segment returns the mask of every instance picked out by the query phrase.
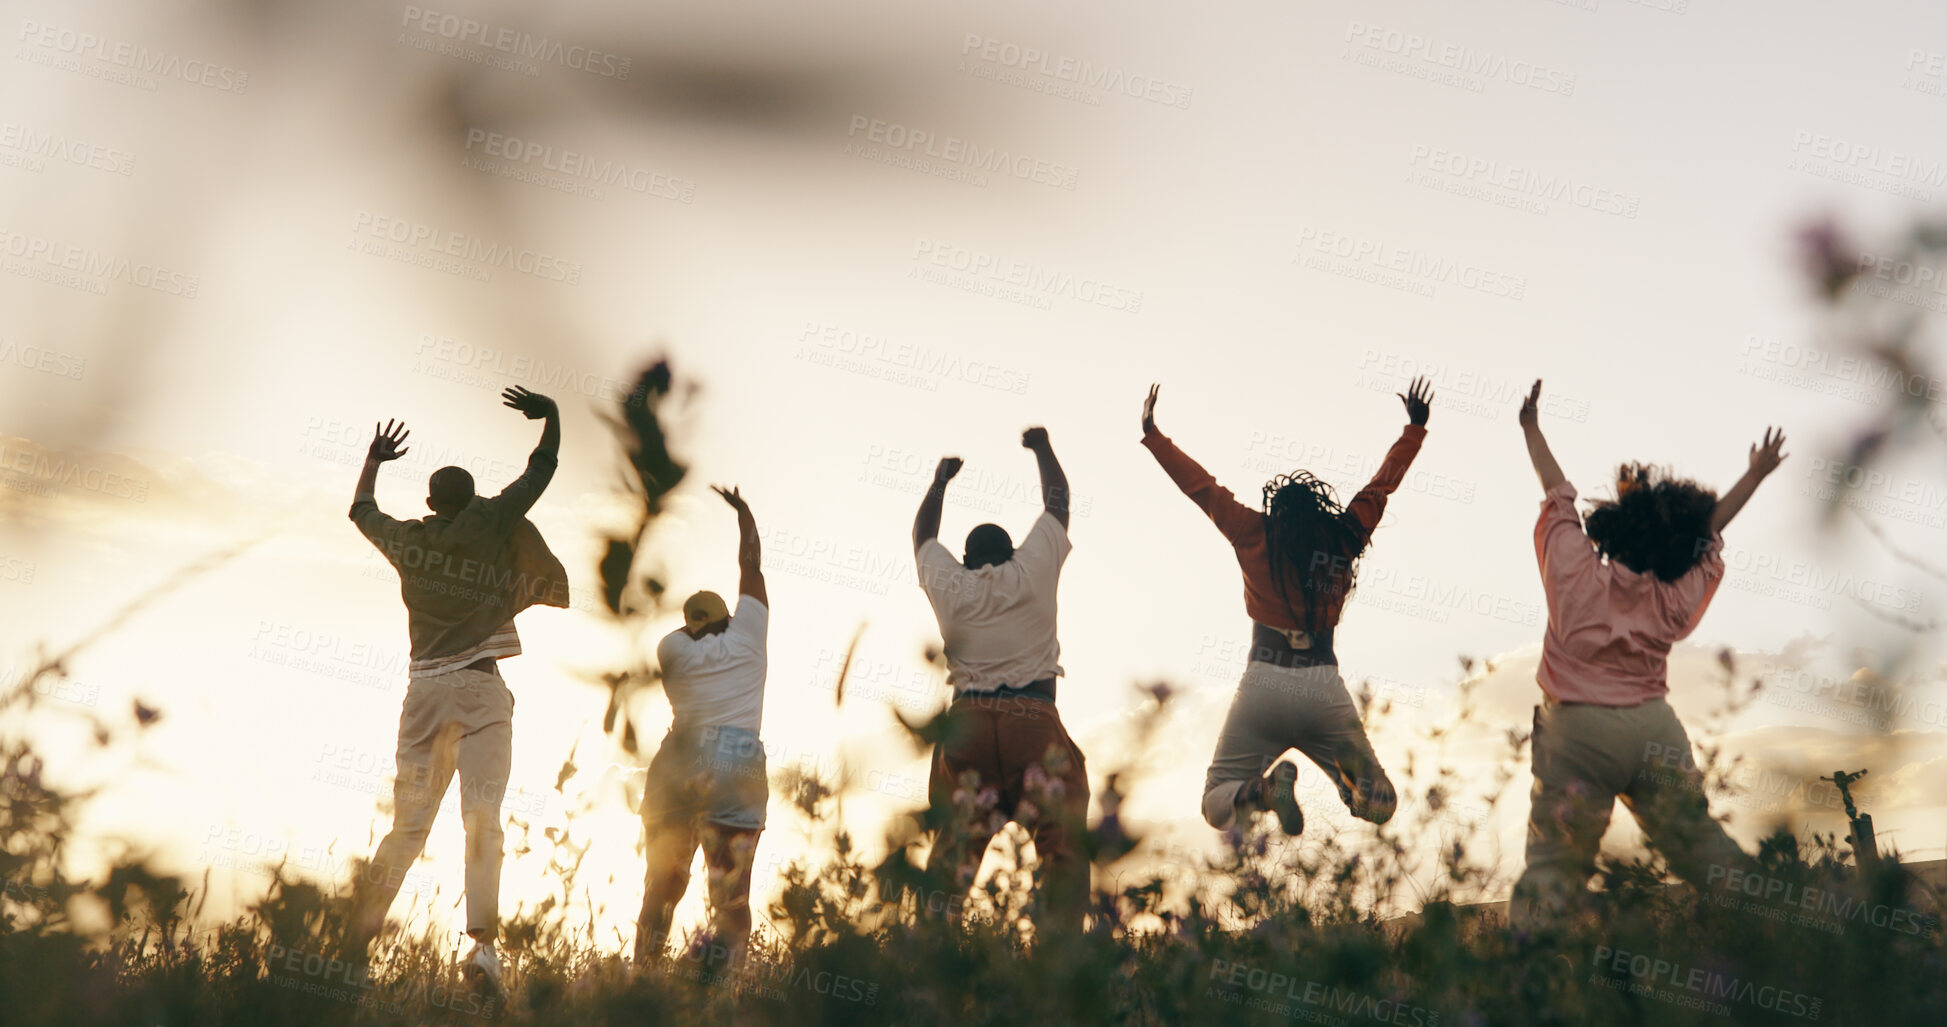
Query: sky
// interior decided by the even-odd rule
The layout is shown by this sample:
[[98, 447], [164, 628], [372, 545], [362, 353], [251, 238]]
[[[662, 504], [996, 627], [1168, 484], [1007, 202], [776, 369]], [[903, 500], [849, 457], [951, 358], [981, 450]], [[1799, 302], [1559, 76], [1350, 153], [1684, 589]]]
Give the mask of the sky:
[[[1791, 240], [1810, 219], [1836, 217], [1875, 259], [1946, 197], [1944, 11], [1912, 2], [1834, 16], [1830, 5], [1621, 0], [1355, 3], [802, 5], [465, 4], [436, 5], [9, 4], [0, 68], [0, 580], [6, 669], [88, 635], [115, 609], [208, 554], [249, 546], [87, 647], [29, 725], [73, 780], [103, 785], [90, 832], [202, 875], [225, 910], [261, 891], [266, 856], [327, 879], [380, 834], [408, 641], [394, 575], [344, 518], [373, 420], [403, 417], [416, 450], [379, 476], [383, 509], [421, 515], [426, 473], [458, 462], [492, 492], [516, 476], [539, 431], [496, 399], [512, 383], [557, 396], [565, 416], [561, 470], [533, 515], [575, 578], [576, 605], [521, 616], [526, 653], [502, 668], [517, 698], [512, 813], [539, 831], [574, 820], [606, 929], [625, 939], [640, 893], [639, 765], [602, 736], [600, 671], [649, 650], [674, 618], [623, 634], [597, 616], [596, 537], [617, 518], [618, 450], [602, 417], [645, 361], [664, 356], [696, 391], [674, 416], [674, 444], [694, 469], [652, 538], [673, 590], [735, 590], [735, 519], [704, 485], [740, 485], [759, 520], [774, 611], [765, 733], [772, 764], [854, 775], [846, 820], [868, 845], [924, 797], [925, 763], [894, 725], [944, 701], [925, 651], [939, 636], [911, 571], [910, 519], [936, 460], [963, 456], [941, 531], [951, 544], [984, 520], [1024, 533], [1039, 506], [1021, 429], [1045, 424], [1077, 495], [1061, 595], [1062, 712], [1092, 771], [1135, 770], [1130, 816], [1160, 860], [1215, 845], [1196, 812], [1202, 774], [1249, 631], [1229, 547], [1138, 446], [1142, 394], [1160, 382], [1159, 425], [1248, 503], [1271, 475], [1306, 466], [1349, 492], [1365, 482], [1405, 421], [1396, 393], [1424, 373], [1436, 389], [1429, 439], [1376, 535], [1336, 639], [1345, 676], [1393, 705], [1374, 735], [1383, 760], [1476, 796], [1457, 816], [1503, 842], [1496, 875], [1518, 874], [1526, 771], [1491, 796], [1486, 769], [1530, 714], [1543, 613], [1529, 536], [1540, 497], [1513, 416], [1529, 381], [1545, 378], [1543, 425], [1570, 480], [1598, 497], [1621, 459], [1648, 459], [1727, 488], [1767, 424], [1786, 427], [1791, 457], [1728, 531], [1728, 577], [1702, 627], [1672, 663], [1672, 701], [1689, 725], [1749, 759], [1760, 799], [1726, 810], [1747, 842], [1776, 815], [1805, 832], [1844, 832], [1830, 801], [1780, 778], [1863, 766], [1880, 836], [1920, 859], [1947, 855], [1940, 782], [1947, 702], [1933, 636], [1891, 623], [1937, 619], [1946, 585], [1889, 556], [1866, 522], [1914, 554], [1940, 553], [1947, 507], [1937, 441], [1896, 448], [1868, 479], [1841, 454], [1893, 394], [1848, 354], [1797, 270]], [[444, 816], [409, 889], [439, 918], [458, 900], [460, 830]], [[68, 707], [125, 722], [135, 698], [164, 712], [133, 753], [89, 759]], [[1713, 723], [1723, 649], [1772, 685], [1742, 712]], [[810, 844], [779, 798], [759, 862], [774, 869]], [[1132, 734], [1153, 681], [1176, 688], [1159, 732], [1142, 748]], [[1360, 836], [1323, 782], [1300, 780], [1313, 821]], [[504, 906], [545, 893], [538, 856], [513, 856]], [[1435, 761], [1426, 732], [1452, 724], [1468, 677], [1477, 714]], [[1893, 717], [1852, 680], [1862, 665], [1897, 674]], [[845, 704], [832, 701], [839, 656], [864, 624]], [[1849, 480], [1860, 517], [1822, 522], [1826, 496]], [[648, 695], [635, 711], [647, 739], [667, 725], [667, 704]]]

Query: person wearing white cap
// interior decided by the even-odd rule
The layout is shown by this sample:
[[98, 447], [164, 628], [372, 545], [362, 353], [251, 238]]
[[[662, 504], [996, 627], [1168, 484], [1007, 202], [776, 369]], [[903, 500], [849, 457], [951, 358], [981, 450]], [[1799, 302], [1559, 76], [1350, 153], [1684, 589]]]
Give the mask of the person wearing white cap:
[[634, 960], [641, 965], [663, 954], [674, 909], [685, 894], [697, 848], [703, 848], [714, 934], [711, 955], [733, 965], [742, 958], [751, 928], [749, 897], [753, 856], [765, 822], [769, 794], [763, 746], [759, 738], [767, 669], [768, 596], [761, 568], [761, 543], [752, 513], [737, 489], [712, 488], [737, 512], [739, 527], [740, 596], [734, 617], [716, 592], [697, 591], [683, 603], [684, 625], [662, 639], [656, 651], [674, 720], [649, 768], [641, 810], [647, 850], [645, 892], [634, 949]]

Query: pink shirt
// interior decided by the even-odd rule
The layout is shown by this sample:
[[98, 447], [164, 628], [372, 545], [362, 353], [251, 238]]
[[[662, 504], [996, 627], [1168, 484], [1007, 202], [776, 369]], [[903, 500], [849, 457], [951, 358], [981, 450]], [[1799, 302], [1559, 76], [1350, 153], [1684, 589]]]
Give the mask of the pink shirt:
[[1565, 481], [1545, 494], [1535, 532], [1536, 551], [1547, 600], [1548, 620], [1537, 681], [1545, 693], [1559, 701], [1629, 707], [1667, 694], [1667, 659], [1673, 644], [1691, 634], [1710, 602], [1724, 573], [1721, 536], [1712, 536], [1701, 562], [1675, 582], [1664, 582], [1651, 573], [1639, 573], [1598, 556], [1575, 508], [1576, 489]]

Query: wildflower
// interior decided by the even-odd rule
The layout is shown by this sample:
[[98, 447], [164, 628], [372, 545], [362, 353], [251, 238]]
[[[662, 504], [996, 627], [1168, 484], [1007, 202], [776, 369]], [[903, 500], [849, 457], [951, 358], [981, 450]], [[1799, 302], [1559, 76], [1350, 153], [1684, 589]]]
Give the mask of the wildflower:
[[1797, 234], [1802, 265], [1815, 287], [1828, 299], [1836, 299], [1857, 272], [1857, 267], [1845, 254], [1858, 252], [1849, 245], [1836, 225], [1831, 220], [1820, 220], [1802, 227]]

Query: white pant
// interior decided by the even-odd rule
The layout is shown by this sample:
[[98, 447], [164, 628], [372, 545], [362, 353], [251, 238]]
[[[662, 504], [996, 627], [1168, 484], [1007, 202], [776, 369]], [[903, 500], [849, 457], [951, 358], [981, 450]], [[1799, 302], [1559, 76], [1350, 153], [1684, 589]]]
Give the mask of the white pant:
[[1385, 781], [1385, 776], [1336, 665], [1290, 668], [1252, 660], [1245, 670], [1230, 707], [1207, 773], [1202, 809], [1206, 821], [1222, 831], [1234, 822], [1236, 794], [1246, 783], [1262, 775], [1287, 749], [1295, 748], [1314, 761], [1334, 782], [1345, 776], [1356, 779]]
[[466, 836], [465, 890], [468, 933], [497, 932], [498, 892], [504, 846], [499, 812], [510, 772], [512, 695], [498, 674], [461, 668], [435, 677], [411, 678], [400, 719], [392, 828], [376, 851], [364, 881], [359, 882], [355, 929], [363, 938], [375, 937], [410, 867], [423, 851], [435, 815], [456, 772], [460, 779], [460, 809]]

